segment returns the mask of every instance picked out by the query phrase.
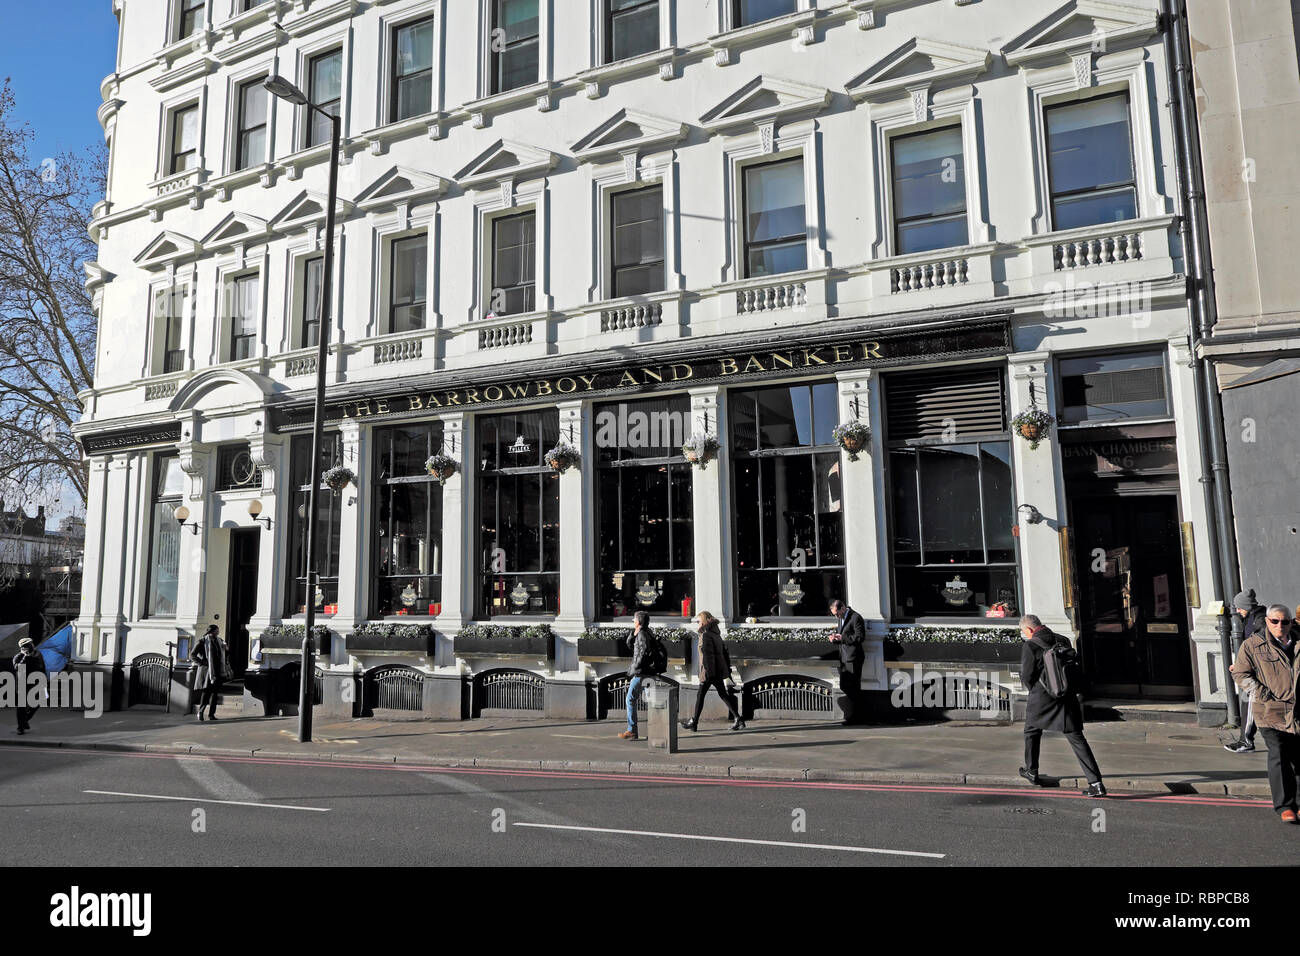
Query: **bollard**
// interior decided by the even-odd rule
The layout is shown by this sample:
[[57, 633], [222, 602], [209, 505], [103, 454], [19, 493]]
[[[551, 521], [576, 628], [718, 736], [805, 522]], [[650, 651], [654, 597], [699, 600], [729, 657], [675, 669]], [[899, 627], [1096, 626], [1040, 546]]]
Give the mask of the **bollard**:
[[648, 710], [648, 737], [650, 750], [666, 753], [677, 753], [677, 722], [679, 695], [679, 688], [665, 682], [651, 680], [646, 688], [645, 698]]

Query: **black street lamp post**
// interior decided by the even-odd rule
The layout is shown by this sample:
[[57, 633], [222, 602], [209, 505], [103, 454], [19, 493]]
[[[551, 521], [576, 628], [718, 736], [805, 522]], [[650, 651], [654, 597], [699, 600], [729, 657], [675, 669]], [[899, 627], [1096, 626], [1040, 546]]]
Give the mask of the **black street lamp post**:
[[306, 576], [305, 631], [301, 651], [298, 728], [299, 742], [311, 742], [313, 717], [315, 597], [317, 586], [317, 525], [321, 477], [318, 473], [323, 435], [323, 419], [333, 277], [335, 213], [340, 144], [340, 122], [337, 116], [311, 103], [304, 93], [283, 77], [273, 74], [264, 81], [264, 86], [276, 96], [319, 113], [330, 121], [331, 140], [323, 270], [317, 350], [310, 476], [306, 522]]

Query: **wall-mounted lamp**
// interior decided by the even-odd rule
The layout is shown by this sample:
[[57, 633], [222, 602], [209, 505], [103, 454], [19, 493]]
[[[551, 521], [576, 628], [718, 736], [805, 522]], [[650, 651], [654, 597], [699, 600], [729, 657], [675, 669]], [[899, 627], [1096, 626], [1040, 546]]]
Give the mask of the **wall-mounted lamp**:
[[189, 508], [183, 505], [175, 509], [174, 516], [181, 527], [187, 527], [191, 528], [193, 534], [198, 535], [199, 526], [197, 522], [187, 523], [190, 516]]
[[1032, 524], [1042, 523], [1045, 519], [1036, 507], [1030, 504], [1021, 504], [1016, 511], [1019, 513], [1025, 513], [1027, 523]]
[[272, 525], [272, 519], [268, 516], [262, 516], [263, 506], [259, 499], [255, 499], [249, 502], [248, 509], [248, 514], [252, 517], [255, 522], [265, 522], [268, 531]]

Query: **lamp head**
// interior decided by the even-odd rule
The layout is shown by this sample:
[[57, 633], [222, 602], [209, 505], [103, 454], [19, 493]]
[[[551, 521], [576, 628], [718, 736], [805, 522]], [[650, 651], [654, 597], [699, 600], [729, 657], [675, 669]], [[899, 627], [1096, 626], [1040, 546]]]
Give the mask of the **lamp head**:
[[272, 74], [265, 79], [263, 83], [264, 87], [275, 96], [289, 101], [301, 106], [307, 105], [309, 101], [306, 95], [290, 81], [278, 74]]
[[263, 507], [259, 499], [254, 499], [248, 503], [248, 514], [255, 519], [262, 513]]
[[190, 516], [190, 512], [187, 506], [182, 505], [175, 510], [174, 515], [175, 518], [178, 523], [183, 525], [187, 522]]

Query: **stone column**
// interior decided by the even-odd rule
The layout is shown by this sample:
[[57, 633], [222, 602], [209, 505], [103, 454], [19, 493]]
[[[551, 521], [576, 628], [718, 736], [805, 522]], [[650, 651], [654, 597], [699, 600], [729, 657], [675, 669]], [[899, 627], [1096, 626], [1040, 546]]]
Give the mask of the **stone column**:
[[260, 471], [261, 481], [259, 500], [262, 506], [261, 518], [262, 532], [259, 538], [259, 577], [256, 607], [248, 629], [255, 634], [282, 617], [285, 595], [286, 577], [290, 572], [287, 566], [293, 492], [287, 488], [288, 480], [286, 447], [282, 439], [264, 434], [250, 440], [250, 455]]
[[118, 659], [121, 652], [119, 645], [127, 615], [129, 597], [126, 592], [130, 535], [134, 531], [129, 490], [138, 455], [129, 452], [109, 456], [105, 498], [105, 519], [103, 526], [100, 602], [98, 660], [108, 663]]
[[443, 452], [458, 462], [457, 472], [446, 480], [442, 487], [441, 569], [442, 578], [441, 613], [434, 624], [439, 632], [436, 662], [441, 665], [452, 663], [452, 639], [461, 628], [472, 620], [474, 607], [472, 592], [478, 551], [472, 512], [471, 478], [466, 472], [473, 469], [473, 454], [467, 443], [471, 436], [470, 422], [463, 411], [440, 416], [443, 429]]
[[97, 661], [99, 654], [99, 631], [102, 602], [102, 579], [105, 561], [106, 505], [108, 479], [109, 457], [93, 457], [89, 463], [89, 474], [86, 519], [86, 537], [83, 558], [82, 593], [79, 616], [76, 623], [77, 637], [76, 656], [78, 660]]
[[182, 528], [180, 535], [180, 554], [178, 576], [176, 623], [181, 628], [197, 628], [209, 612], [206, 606], [208, 526], [207, 491], [209, 480], [208, 471], [211, 455], [207, 449], [193, 442], [182, 441], [178, 447], [180, 467], [189, 479], [187, 491], [181, 502], [190, 512], [186, 525], [196, 526]]
[[[340, 635], [350, 632], [353, 627], [366, 619], [369, 600], [370, 536], [370, 518], [368, 505], [371, 489], [370, 445], [371, 428], [351, 419], [341, 425], [342, 463], [356, 474], [356, 483], [341, 490], [336, 503], [340, 511], [340, 539], [338, 559], [338, 610], [331, 620], [322, 621]], [[318, 544], [318, 566], [322, 565], [328, 538]]]
[[[1033, 505], [1045, 519], [1033, 525], [1018, 510], [1012, 518], [1019, 530], [1019, 566], [1021, 578], [1022, 613], [1036, 613], [1049, 628], [1073, 637], [1073, 630], [1065, 612], [1059, 530], [1068, 522], [1056, 431], [1054, 427], [1049, 437], [1041, 441], [1037, 449], [1031, 449], [1028, 441], [1013, 433], [1011, 441], [1015, 499], [1012, 506]], [[1013, 417], [1029, 407], [1032, 401], [1050, 414], [1057, 414], [1050, 375], [1050, 354], [1046, 352], [1027, 352], [1010, 356], [1010, 413]]]
[[592, 559], [589, 544], [594, 521], [590, 498], [594, 485], [592, 440], [586, 424], [589, 416], [590, 402], [579, 400], [558, 403], [561, 440], [569, 442], [579, 450], [580, 462], [560, 476], [560, 546], [559, 550], [560, 576], [559, 610], [554, 627], [556, 635], [556, 671], [573, 671], [578, 669], [576, 640], [594, 616], [594, 597], [591, 586]]
[[730, 526], [732, 512], [727, 475], [729, 466], [728, 437], [725, 420], [725, 394], [718, 385], [690, 389], [691, 410], [687, 433], [708, 432], [718, 436], [720, 447], [717, 459], [701, 467], [693, 467], [692, 493], [693, 507], [694, 574], [695, 580], [693, 614], [707, 609], [722, 622], [730, 621], [737, 613], [732, 600]]

